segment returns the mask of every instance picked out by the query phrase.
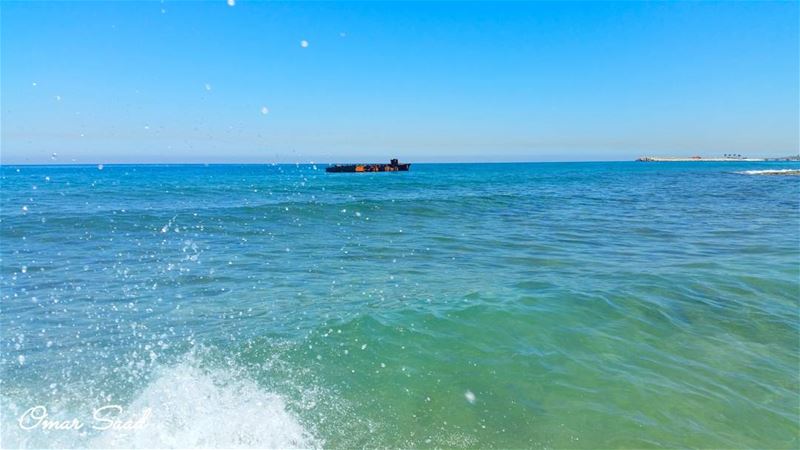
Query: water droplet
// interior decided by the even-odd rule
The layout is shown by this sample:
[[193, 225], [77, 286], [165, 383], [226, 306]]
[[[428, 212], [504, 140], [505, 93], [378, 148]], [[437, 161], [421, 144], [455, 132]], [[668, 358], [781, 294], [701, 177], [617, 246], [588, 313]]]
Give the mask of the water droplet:
[[267, 115], [269, 113], [269, 109], [265, 106], [262, 106], [260, 110], [261, 114], [263, 115]]
[[475, 394], [469, 390], [467, 390], [464, 395], [466, 399], [469, 403], [474, 404], [476, 400]]
[[99, 169], [97, 170], [102, 170], [104, 169], [104, 165], [102, 164], [98, 164], [97, 168]]
[[301, 40], [300, 42], [300, 46], [303, 48], [307, 48], [309, 46], [309, 42], [306, 40]]
[[236, 2], [235, 0], [227, 0], [227, 5], [231, 7], [235, 6]]
[[23, 355], [19, 355], [18, 357], [18, 361], [20, 365], [24, 365], [25, 361], [25, 356]]
[[205, 82], [204, 87], [206, 91], [210, 91], [212, 90], [212, 86], [208, 83], [206, 83]]

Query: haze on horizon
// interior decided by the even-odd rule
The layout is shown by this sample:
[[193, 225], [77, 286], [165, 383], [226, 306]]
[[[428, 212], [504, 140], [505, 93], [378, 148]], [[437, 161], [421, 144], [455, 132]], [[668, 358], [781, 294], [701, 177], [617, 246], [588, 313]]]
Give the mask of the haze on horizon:
[[1, 2], [0, 7], [0, 161], [4, 164], [32, 163], [323, 162], [399, 159], [411, 162], [625, 160], [644, 155], [712, 156], [731, 153], [762, 157], [797, 155], [800, 144], [800, 74], [797, 2], [671, 2], [349, 3], [221, 1], [206, 2]]

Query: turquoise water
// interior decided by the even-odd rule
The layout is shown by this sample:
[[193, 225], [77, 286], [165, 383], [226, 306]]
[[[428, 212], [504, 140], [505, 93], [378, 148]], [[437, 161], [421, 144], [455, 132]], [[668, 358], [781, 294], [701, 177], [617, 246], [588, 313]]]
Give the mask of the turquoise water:
[[[800, 444], [800, 323], [800, 177], [748, 175], [747, 170], [800, 168], [797, 163], [545, 163], [414, 165], [409, 173], [329, 174], [314, 165], [174, 166], [3, 166], [0, 210], [2, 447], [410, 447], [593, 448], [721, 447], [797, 448]], [[129, 418], [150, 407], [153, 413], [142, 430], [22, 430], [16, 422], [25, 409], [45, 405], [51, 418], [90, 420], [94, 408], [119, 404]]]

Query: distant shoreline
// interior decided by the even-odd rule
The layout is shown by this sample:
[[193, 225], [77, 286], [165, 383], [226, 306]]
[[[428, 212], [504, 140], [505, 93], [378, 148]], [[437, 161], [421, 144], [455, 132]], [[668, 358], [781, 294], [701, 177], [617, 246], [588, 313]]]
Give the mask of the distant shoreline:
[[[800, 156], [795, 157], [773, 158], [744, 158], [740, 159], [710, 158], [657, 157], [644, 157], [633, 160], [629, 159], [623, 160], [595, 160], [573, 161], [469, 161], [447, 162], [414, 161], [414, 164], [437, 165], [463, 164], [568, 164], [603, 163], [663, 162], [795, 162], [800, 162]], [[120, 166], [231, 166], [235, 165], [266, 166], [309, 165], [325, 166], [336, 164], [342, 164], [342, 162], [237, 162], [110, 162], [81, 162], [59, 163], [46, 162], [32, 163], [5, 163], [0, 161], [0, 167], [77, 167], [81, 166], [90, 167], [101, 165], [105, 167]]]
[[800, 161], [800, 156], [796, 156], [775, 158], [734, 158], [726, 157], [718, 158], [690, 157], [652, 157], [646, 156], [635, 159], [638, 162], [792, 162], [792, 161], [796, 162]]

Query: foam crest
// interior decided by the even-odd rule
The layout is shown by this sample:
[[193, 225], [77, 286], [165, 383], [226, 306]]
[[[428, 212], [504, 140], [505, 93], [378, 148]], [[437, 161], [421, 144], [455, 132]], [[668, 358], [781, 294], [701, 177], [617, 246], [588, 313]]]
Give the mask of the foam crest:
[[2, 448], [260, 448], [320, 448], [323, 443], [315, 438], [290, 410], [284, 397], [266, 390], [253, 381], [241, 376], [233, 369], [204, 369], [191, 356], [178, 365], [162, 369], [130, 404], [119, 405], [123, 411], [110, 411], [109, 417], [133, 424], [147, 414], [142, 427], [129, 429], [111, 428], [99, 431], [91, 428], [96, 425], [110, 425], [110, 422], [98, 422], [92, 416], [97, 406], [84, 405], [67, 409], [48, 407], [48, 417], [57, 420], [77, 417], [86, 423], [82, 430], [23, 430], [16, 423], [24, 408], [4, 395], [3, 404]]
[[754, 170], [740, 171], [735, 173], [749, 175], [800, 175], [800, 169], [772, 169], [770, 170]]
[[287, 408], [286, 403], [281, 396], [265, 391], [253, 381], [239, 378], [223, 370], [203, 370], [190, 363], [186, 362], [165, 371], [138, 396], [126, 409], [128, 413], [138, 416], [149, 407], [153, 414], [143, 429], [127, 431], [109, 430], [93, 439], [90, 446], [97, 448], [309, 448], [321, 446]]

